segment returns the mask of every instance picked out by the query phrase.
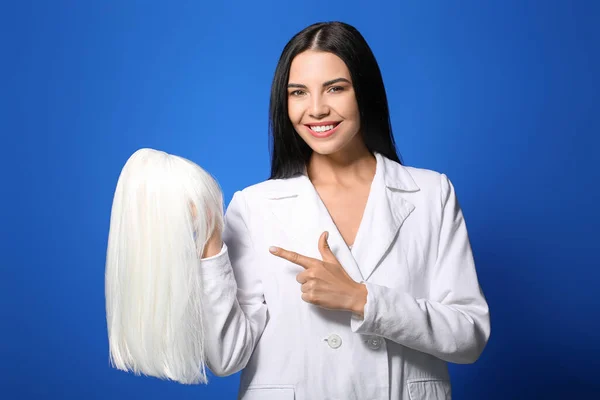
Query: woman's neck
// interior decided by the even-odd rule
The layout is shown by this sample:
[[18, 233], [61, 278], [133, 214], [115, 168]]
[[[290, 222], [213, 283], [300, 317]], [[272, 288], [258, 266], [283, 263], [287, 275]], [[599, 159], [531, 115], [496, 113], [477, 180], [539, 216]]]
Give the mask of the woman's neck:
[[351, 185], [358, 182], [371, 182], [375, 173], [376, 165], [376, 159], [368, 150], [365, 145], [351, 150], [340, 151], [336, 153], [325, 155], [313, 152], [309, 161], [307, 168], [308, 177], [314, 185]]

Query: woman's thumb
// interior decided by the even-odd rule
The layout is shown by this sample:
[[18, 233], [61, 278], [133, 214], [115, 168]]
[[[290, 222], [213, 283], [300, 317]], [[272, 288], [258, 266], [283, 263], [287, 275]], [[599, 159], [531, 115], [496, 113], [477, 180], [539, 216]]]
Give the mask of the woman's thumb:
[[319, 249], [324, 261], [329, 262], [337, 262], [337, 260], [330, 247], [329, 248], [328, 239], [329, 234], [326, 230], [320, 237], [319, 242]]

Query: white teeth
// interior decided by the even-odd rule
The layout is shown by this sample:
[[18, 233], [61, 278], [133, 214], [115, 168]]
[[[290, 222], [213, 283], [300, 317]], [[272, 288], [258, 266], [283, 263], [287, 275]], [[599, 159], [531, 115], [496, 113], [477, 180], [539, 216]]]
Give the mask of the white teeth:
[[313, 131], [318, 132], [323, 132], [328, 131], [334, 128], [334, 125], [328, 125], [326, 126], [312, 126], [310, 127]]

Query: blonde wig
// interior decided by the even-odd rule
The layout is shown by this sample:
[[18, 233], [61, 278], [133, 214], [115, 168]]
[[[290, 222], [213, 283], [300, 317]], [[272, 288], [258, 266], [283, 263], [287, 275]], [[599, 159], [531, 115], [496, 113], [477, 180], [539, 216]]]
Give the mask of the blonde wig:
[[112, 204], [105, 271], [105, 291], [110, 364], [117, 369], [187, 384], [207, 383], [204, 344], [204, 324], [201, 300], [202, 283], [198, 269], [201, 256], [208, 240], [215, 229], [222, 233], [223, 221], [223, 203], [222, 192], [215, 179], [198, 165], [184, 158], [153, 149], [140, 149], [131, 155], [124, 166], [118, 180]]

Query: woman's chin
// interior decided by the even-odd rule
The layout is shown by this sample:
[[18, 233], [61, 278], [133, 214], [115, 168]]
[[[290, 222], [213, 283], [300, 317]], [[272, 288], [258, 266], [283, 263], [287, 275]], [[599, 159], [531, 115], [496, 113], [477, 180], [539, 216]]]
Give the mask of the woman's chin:
[[[311, 138], [307, 139], [307, 143], [312, 150], [316, 153], [320, 155], [331, 155], [347, 151], [351, 151], [351, 149], [355, 147], [353, 138], [347, 138], [341, 135], [339, 136], [333, 136], [327, 140], [315, 140]], [[359, 135], [355, 135], [354, 139], [359, 139]], [[359, 145], [360, 148], [364, 147], [364, 145]]]
[[321, 155], [331, 155], [337, 153], [344, 147], [339, 145], [336, 141], [332, 141], [327, 143], [315, 143], [313, 142], [309, 144], [314, 153]]
[[347, 142], [336, 141], [332, 141], [327, 143], [312, 143], [308, 145], [312, 148], [314, 153], [321, 155], [326, 156], [337, 154], [348, 150]]

